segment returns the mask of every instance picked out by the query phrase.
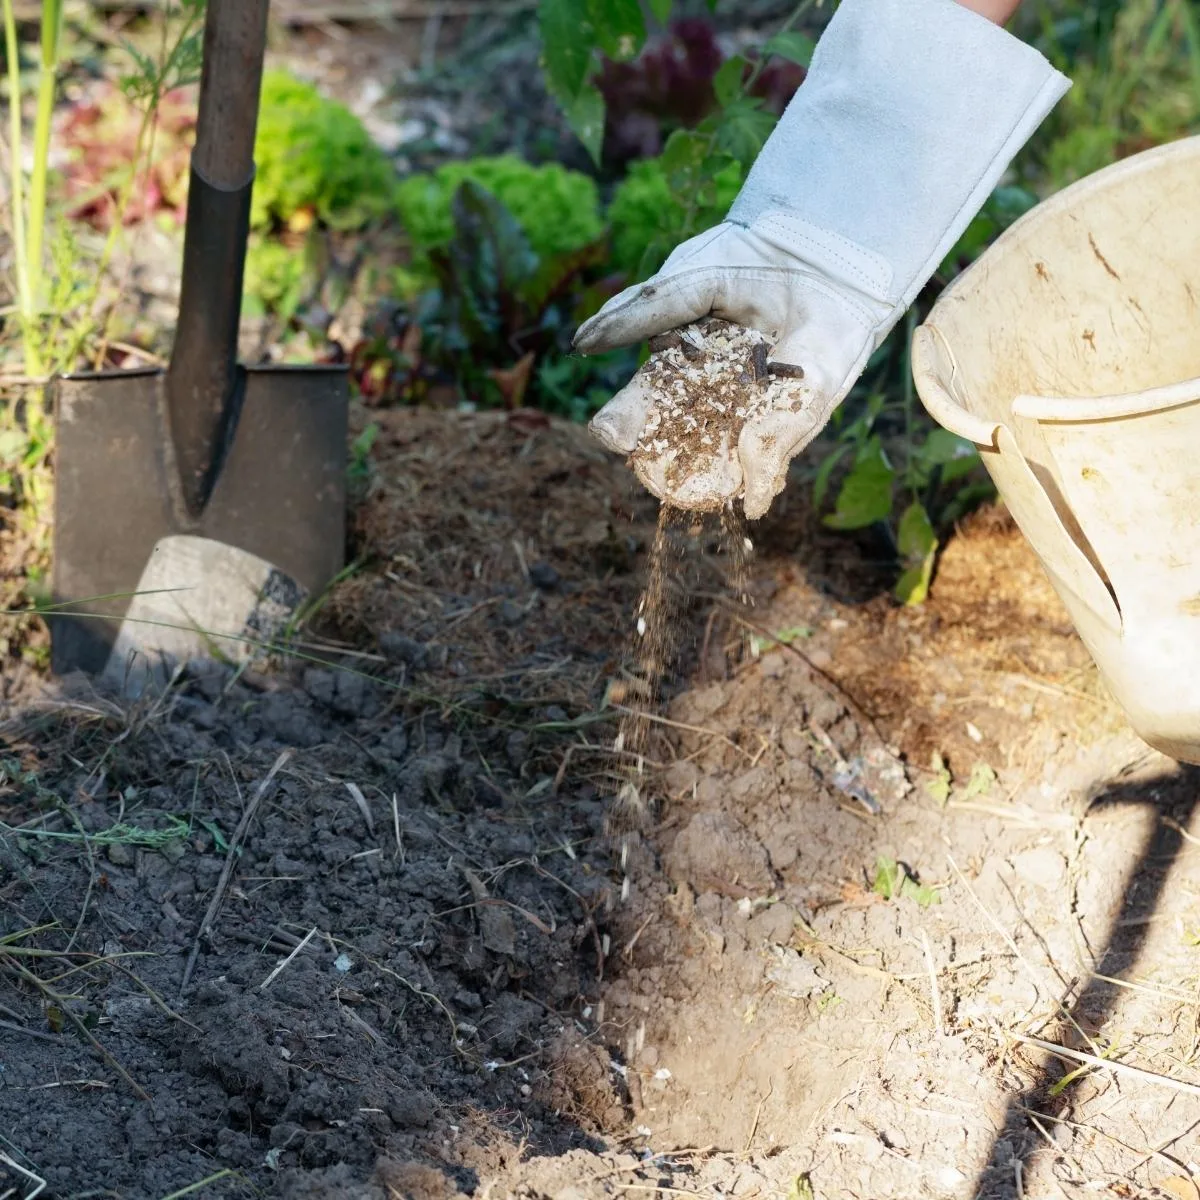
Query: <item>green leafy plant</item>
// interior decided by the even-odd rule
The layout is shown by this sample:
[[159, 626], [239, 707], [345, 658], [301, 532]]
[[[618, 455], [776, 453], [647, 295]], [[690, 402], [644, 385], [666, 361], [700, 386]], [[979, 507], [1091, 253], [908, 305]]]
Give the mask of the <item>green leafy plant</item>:
[[632, 278], [643, 278], [657, 270], [678, 242], [680, 229], [685, 227], [700, 232], [720, 222], [739, 191], [744, 178], [744, 168], [736, 161], [725, 162], [704, 182], [700, 191], [691, 197], [678, 186], [690, 181], [677, 176], [691, 176], [690, 163], [677, 168], [674, 157], [663, 156], [633, 163], [627, 175], [616, 187], [607, 211], [607, 218], [611, 231], [613, 264]]
[[533, 165], [512, 154], [448, 162], [433, 172], [409, 176], [396, 189], [396, 211], [414, 253], [411, 276], [417, 283], [429, 281], [429, 252], [447, 247], [455, 235], [452, 200], [463, 183], [470, 182], [489, 192], [515, 219], [535, 254], [545, 258], [574, 253], [597, 242], [605, 232], [597, 185], [591, 177], [556, 164]]
[[311, 241], [306, 237], [298, 247], [256, 233], [250, 238], [245, 265], [244, 289], [245, 297], [244, 312], [249, 316], [273, 312], [283, 323], [291, 320], [314, 285]]
[[1052, 192], [1124, 156], [1200, 130], [1200, 17], [1192, 0], [1131, 0], [1121, 5], [1107, 1], [1058, 13], [1048, 8], [1039, 11], [1041, 26], [1035, 40], [1050, 59], [1072, 78], [1073, 86], [1032, 141], [1029, 155], [1044, 171], [1043, 191]]
[[942, 754], [935, 750], [931, 755], [930, 772], [926, 779], [925, 786], [927, 792], [941, 807], [945, 807], [949, 800], [952, 788], [952, 775]]
[[[675, 129], [664, 146], [659, 165], [671, 193], [681, 200], [682, 212], [670, 238], [676, 244], [707, 227], [713, 220], [734, 171], [746, 172], [774, 127], [777, 117], [754, 92], [762, 72], [774, 57], [807, 65], [813, 48], [811, 40], [792, 28], [816, 0], [801, 0], [781, 29], [763, 45], [754, 62], [739, 54], [723, 62], [711, 81], [717, 106], [692, 129]], [[540, 0], [539, 13], [543, 68], [547, 84], [570, 126], [596, 162], [600, 160], [605, 124], [605, 101], [596, 81], [603, 58], [618, 64], [635, 59], [646, 44], [647, 28], [640, 0]], [[674, 10], [673, 0], [651, 0], [650, 9], [657, 22], [666, 23]], [[665, 256], [662, 243], [653, 238], [643, 251], [641, 263]], [[634, 249], [628, 244], [621, 251], [624, 262], [632, 262]]]
[[969, 800], [974, 798], [988, 795], [997, 780], [996, 772], [990, 765], [985, 762], [980, 761], [973, 764], [970, 776], [965, 790], [964, 799]]
[[356, 116], [343, 105], [322, 95], [315, 87], [283, 71], [265, 72], [255, 149], [256, 173], [251, 219], [253, 227], [284, 226], [304, 228], [316, 220], [334, 229], [356, 229], [390, 210], [395, 188], [394, 169]]
[[[644, 49], [633, 62], [617, 62], [602, 56], [600, 69], [593, 79], [605, 102], [605, 125], [602, 153], [604, 169], [621, 168], [634, 159], [654, 157], [661, 153], [666, 136], [678, 128], [693, 128], [712, 112], [718, 102], [714, 80], [727, 59], [716, 25], [704, 16], [672, 16], [662, 34], [651, 34]], [[777, 55], [761, 70], [747, 64], [747, 73], [756, 72], [750, 91], [772, 113], [781, 115], [805, 76], [805, 66]]]
[[[457, 399], [486, 406], [518, 407], [530, 403], [580, 417], [630, 370], [636, 350], [590, 360], [568, 358], [573, 330], [613, 290], [603, 281], [608, 249], [603, 238], [560, 254], [539, 254], [519, 221], [493, 193], [470, 178], [459, 185], [451, 202], [452, 233], [447, 243], [428, 251], [428, 269], [434, 284], [407, 304], [399, 321], [355, 349], [351, 363], [361, 389], [376, 402], [422, 402], [448, 387]], [[623, 364], [615, 379], [607, 375], [616, 359]]]
[[[831, 423], [836, 432], [834, 446], [819, 465], [814, 483], [814, 506], [822, 509], [838, 467], [846, 467], [831, 511], [822, 519], [828, 528], [851, 532], [876, 525], [889, 531], [902, 572], [895, 587], [896, 598], [908, 605], [922, 604], [928, 592], [939, 542], [937, 530], [947, 528], [992, 490], [980, 477], [978, 453], [970, 443], [914, 415], [909, 376], [903, 398], [891, 402], [881, 390], [869, 394], [858, 415], [850, 420], [847, 407], [836, 413]], [[899, 429], [886, 442], [881, 430], [899, 419]], [[901, 457], [889, 452], [887, 442], [895, 441]]]

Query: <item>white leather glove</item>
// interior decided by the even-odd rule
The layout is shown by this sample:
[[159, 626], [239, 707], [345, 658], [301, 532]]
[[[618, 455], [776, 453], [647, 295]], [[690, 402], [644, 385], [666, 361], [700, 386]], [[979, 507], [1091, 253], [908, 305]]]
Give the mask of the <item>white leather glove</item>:
[[[575, 348], [585, 354], [613, 349], [690, 323], [708, 314], [759, 330], [775, 341], [772, 360], [802, 368], [814, 398], [798, 412], [772, 415], [769, 437], [748, 423], [738, 441], [748, 517], [762, 516], [785, 483], [788, 462], [816, 436], [857, 379], [869, 357], [903, 314], [990, 194], [1016, 153], [1071, 85], [1037, 51], [953, 0], [843, 0], [814, 52], [810, 71], [758, 158], [724, 223], [680, 245], [654, 277], [617, 295], [576, 331]], [[595, 416], [591, 428], [611, 450], [632, 452], [653, 400], [635, 381]]]

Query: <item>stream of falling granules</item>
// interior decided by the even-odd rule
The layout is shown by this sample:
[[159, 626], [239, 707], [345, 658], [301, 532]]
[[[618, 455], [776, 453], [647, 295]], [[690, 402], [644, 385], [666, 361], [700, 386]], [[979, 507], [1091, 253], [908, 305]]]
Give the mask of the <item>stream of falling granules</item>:
[[[644, 829], [651, 809], [647, 763], [662, 681], [674, 658], [680, 638], [680, 614], [684, 598], [681, 581], [685, 531], [696, 521], [696, 515], [663, 503], [648, 560], [646, 586], [637, 606], [634, 665], [635, 692], [622, 716], [615, 744], [622, 781], [609, 813], [609, 831], [620, 836]], [[721, 552], [726, 562], [726, 585], [738, 607], [748, 605], [749, 564], [752, 545], [747, 535], [744, 517], [730, 504], [720, 512]]]

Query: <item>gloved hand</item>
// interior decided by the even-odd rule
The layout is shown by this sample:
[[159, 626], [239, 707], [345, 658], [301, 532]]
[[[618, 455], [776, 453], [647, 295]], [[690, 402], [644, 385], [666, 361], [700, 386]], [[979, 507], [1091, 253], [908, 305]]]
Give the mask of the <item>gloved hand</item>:
[[[775, 341], [772, 360], [803, 369], [813, 400], [796, 412], [769, 414], [769, 429], [747, 424], [738, 442], [747, 517], [762, 516], [785, 484], [788, 462], [816, 436], [859, 376], [869, 357], [903, 314], [990, 194], [1014, 156], [1071, 84], [1036, 51], [953, 0], [843, 0], [815, 50], [809, 73], [760, 154], [724, 223], [680, 245], [654, 277], [617, 295], [577, 330], [574, 347], [584, 354], [604, 351], [680, 327], [709, 314], [758, 330]], [[610, 449], [632, 452], [653, 401], [636, 380], [595, 416], [591, 428]]]

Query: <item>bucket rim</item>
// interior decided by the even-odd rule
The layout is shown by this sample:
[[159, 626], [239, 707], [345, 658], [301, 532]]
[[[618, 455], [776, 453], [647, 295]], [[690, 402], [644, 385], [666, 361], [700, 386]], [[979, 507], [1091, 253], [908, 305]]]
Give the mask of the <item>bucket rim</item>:
[[1007, 228], [981, 255], [940, 293], [922, 324], [935, 323], [938, 315], [975, 286], [977, 279], [995, 260], [1024, 238], [1029, 232], [1082, 200], [1104, 190], [1115, 180], [1153, 170], [1161, 160], [1171, 158], [1200, 159], [1200, 133], [1179, 138], [1119, 160], [1080, 179], [1041, 201]]

